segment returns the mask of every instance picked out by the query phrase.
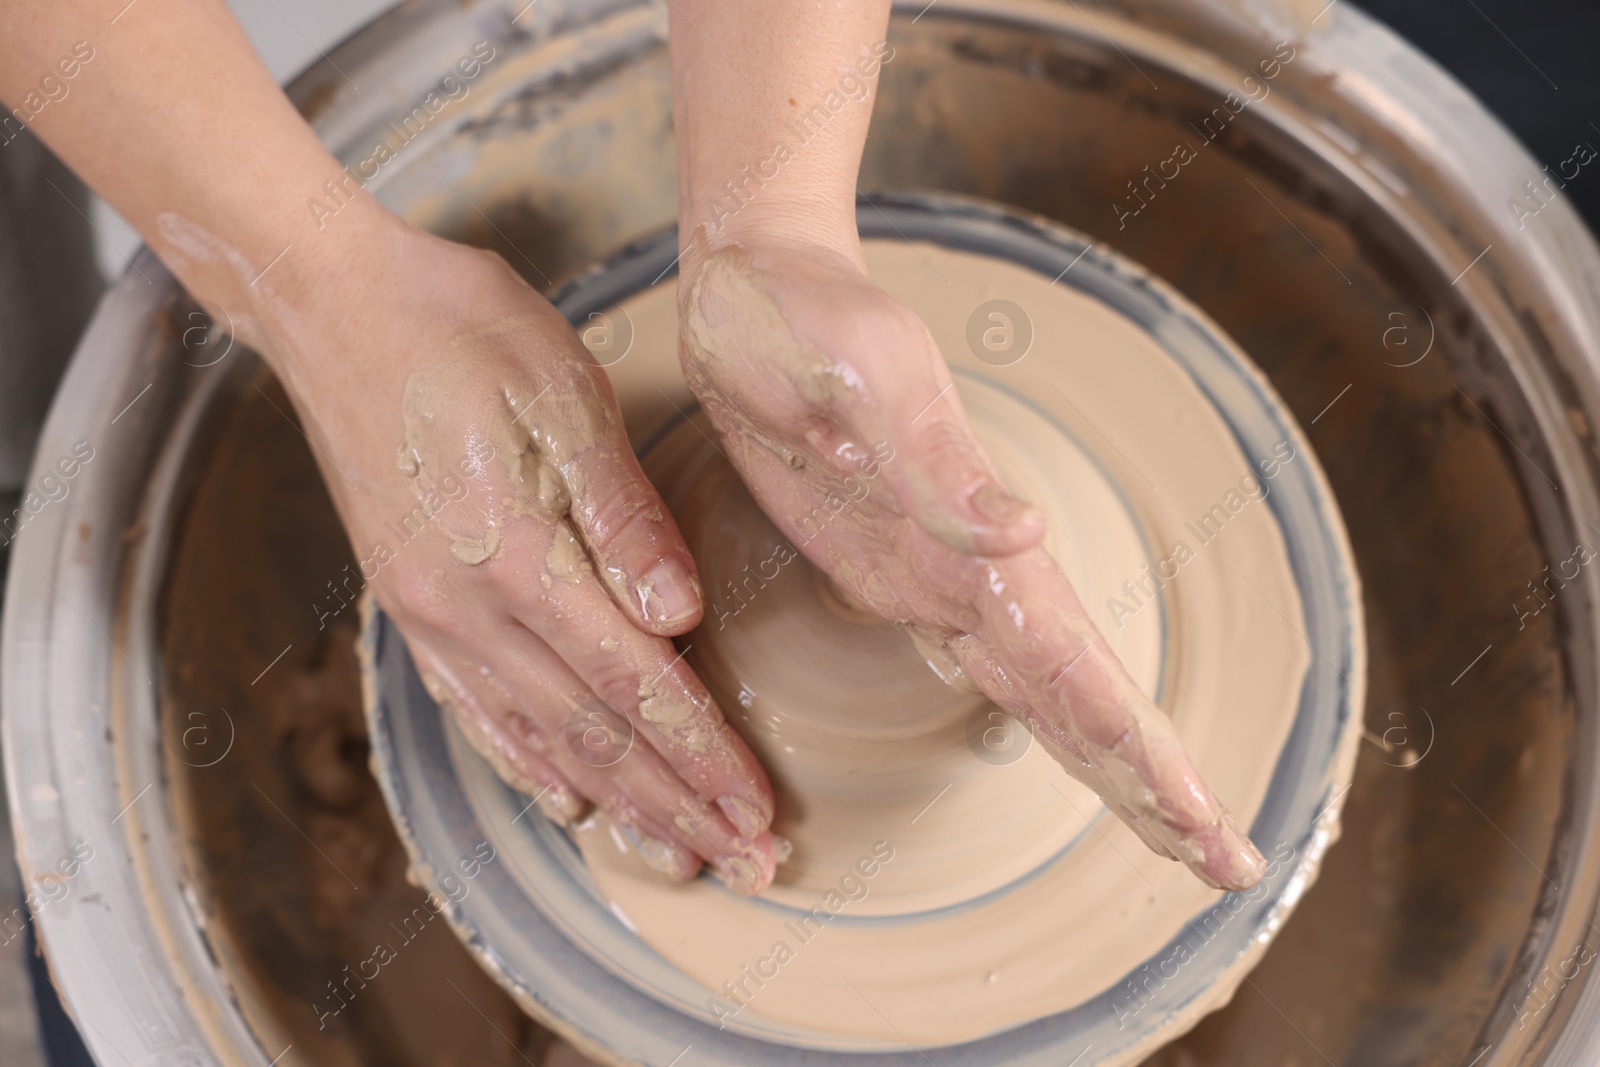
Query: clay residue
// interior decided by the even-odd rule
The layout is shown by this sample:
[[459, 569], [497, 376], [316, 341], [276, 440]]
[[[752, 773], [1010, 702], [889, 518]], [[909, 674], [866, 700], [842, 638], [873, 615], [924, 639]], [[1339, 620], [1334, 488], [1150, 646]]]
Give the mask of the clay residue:
[[512, 318], [458, 337], [447, 354], [420, 364], [407, 379], [402, 403], [405, 435], [398, 449], [398, 467], [414, 481], [419, 500], [462, 477], [487, 489], [475, 497], [476, 514], [466, 519], [452, 515], [448, 521], [452, 556], [467, 566], [493, 559], [500, 547], [500, 526], [513, 515], [533, 517], [551, 524], [565, 517], [582, 482], [574, 458], [596, 444], [596, 418], [572, 392], [571, 372], [539, 384], [527, 382], [516, 348], [550, 327], [544, 319]]
[[849, 366], [831, 359], [796, 333], [781, 308], [761, 282], [746, 250], [732, 245], [706, 258], [682, 304], [684, 346], [689, 376], [702, 403], [715, 408], [723, 424], [737, 427], [739, 433], [775, 455], [792, 470], [806, 469], [805, 458], [788, 445], [772, 436], [750, 413], [771, 409], [774, 399], [761, 391], [784, 388], [819, 413], [833, 413], [862, 389]]
[[568, 522], [562, 521], [556, 526], [551, 546], [546, 559], [546, 571], [551, 579], [569, 584], [576, 584], [587, 574], [592, 573], [592, 565], [581, 543]]
[[476, 565], [484, 562], [497, 554], [500, 543], [500, 531], [498, 525], [490, 522], [482, 538], [469, 538], [452, 535], [450, 552], [454, 558], [467, 565]]
[[[827, 357], [797, 335], [780, 307], [759, 280], [749, 254], [739, 247], [727, 247], [706, 259], [684, 303], [684, 338], [691, 364], [714, 370], [731, 391], [722, 397], [731, 415], [767, 408], [766, 399], [731, 392], [745, 382], [756, 389], [775, 368], [797, 397], [818, 411], [830, 411], [860, 386], [849, 378], [847, 367]], [[771, 449], [792, 467], [799, 467], [790, 457], [799, 458], [788, 447], [773, 444]], [[758, 353], [762, 366], [745, 365]]]
[[517, 483], [524, 491], [510, 500], [521, 509], [521, 513], [535, 515], [548, 521], [566, 514], [571, 502], [571, 491], [562, 475], [548, 459], [542, 459], [532, 446], [521, 455], [517, 473]]

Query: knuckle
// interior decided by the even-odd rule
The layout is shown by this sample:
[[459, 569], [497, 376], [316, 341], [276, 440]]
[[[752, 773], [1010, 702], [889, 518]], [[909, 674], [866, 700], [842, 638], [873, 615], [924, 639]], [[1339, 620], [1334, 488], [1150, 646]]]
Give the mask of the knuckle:
[[970, 452], [969, 440], [965, 428], [956, 420], [947, 416], [930, 412], [926, 424], [919, 429], [918, 442], [930, 458], [942, 459], [965, 455]]
[[594, 504], [586, 524], [586, 542], [597, 555], [607, 557], [638, 545], [653, 547], [661, 531], [663, 513], [659, 502], [632, 479], [623, 479], [609, 487]]
[[931, 418], [918, 435], [918, 445], [927, 466], [933, 470], [959, 470], [970, 477], [982, 474], [984, 467], [980, 460], [976, 444], [966, 426], [956, 419], [948, 417]]
[[412, 567], [387, 577], [383, 589], [385, 606], [402, 619], [434, 629], [445, 629], [451, 620], [444, 590], [425, 573]]
[[503, 714], [504, 727], [513, 740], [529, 753], [541, 756], [548, 751], [548, 744], [544, 736], [544, 730], [534, 717], [517, 710], [510, 710]]
[[884, 334], [884, 340], [907, 346], [927, 343], [930, 337], [927, 327], [920, 315], [908, 305], [898, 300], [890, 300], [883, 303], [879, 312], [880, 327]]
[[602, 665], [590, 674], [586, 679], [597, 697], [613, 708], [630, 709], [638, 706], [641, 676], [636, 670], [625, 666]]
[[631, 827], [637, 826], [644, 816], [644, 808], [625, 789], [615, 786], [607, 791], [600, 803], [613, 820], [624, 826]]

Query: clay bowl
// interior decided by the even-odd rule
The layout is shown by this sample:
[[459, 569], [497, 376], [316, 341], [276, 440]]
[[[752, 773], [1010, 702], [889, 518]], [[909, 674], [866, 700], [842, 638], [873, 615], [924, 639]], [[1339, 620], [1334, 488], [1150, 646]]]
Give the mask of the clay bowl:
[[[772, 770], [781, 792], [777, 831], [794, 838], [809, 869], [786, 869], [764, 900], [742, 901], [708, 878], [678, 889], [627, 873], [601, 827], [571, 835], [539, 818], [439, 716], [389, 621], [376, 614], [365, 633], [373, 765], [417, 871], [448, 869], [464, 841], [489, 840], [502, 858], [453, 916], [458, 931], [526, 1010], [606, 1062], [666, 1067], [691, 1046], [701, 1064], [805, 1064], [823, 1050], [864, 1062], [911, 1063], [923, 1049], [942, 1063], [1131, 1063], [1178, 1035], [1230, 996], [1309, 886], [1336, 831], [1359, 739], [1365, 652], [1357, 581], [1333, 498], [1300, 430], [1259, 372], [1202, 314], [1145, 271], [1075, 233], [969, 200], [883, 194], [859, 212], [875, 271], [930, 269], [951, 286], [923, 290], [919, 309], [935, 327], [981, 319], [1003, 298], [1031, 340], [1016, 351], [947, 351], [979, 430], [1000, 450], [1028, 416], [1047, 423], [1012, 462], [1031, 489], [1060, 525], [1100, 490], [1110, 501], [1105, 530], [1071, 530], [1053, 545], [1113, 646], [1174, 718], [1201, 767], [1273, 861], [1267, 881], [1248, 893], [1219, 894], [1153, 856], [1021, 733], [999, 746], [972, 742], [993, 730], [992, 704], [942, 683], [894, 627], [876, 620], [834, 625], [818, 619], [832, 608], [802, 559], [785, 587], [726, 608], [679, 643]], [[723, 581], [784, 542], [774, 529], [696, 508], [756, 510], [742, 490], [704, 435], [676, 364], [672, 233], [628, 248], [557, 295], [568, 318], [632, 340], [607, 355], [632, 436], [699, 556], [714, 605]], [[1107, 614], [1121, 576], [1158, 563], [1179, 525], [1156, 514], [1168, 492], [1199, 501], [1220, 488], [1180, 484], [1196, 451], [1236, 448], [1241, 472], [1289, 444], [1297, 458], [1276, 473], [1259, 517], [1267, 541], [1215, 539], [1212, 558], [1160, 592], [1158, 608], [1119, 628]], [[745, 919], [760, 938], [824, 894], [827, 878], [873, 836], [893, 843], [895, 877], [880, 875], [871, 902], [834, 921], [826, 948], [813, 948], [748, 1013], [719, 1012], [706, 995], [771, 938], [685, 965], [663, 946]], [[1047, 301], [1083, 302], [1151, 342], [1154, 359], [1194, 386], [1216, 419], [1217, 446], [1199, 430], [1153, 446], [1163, 409], [1095, 421], [1096, 389], [1158, 409], [1145, 366], [1118, 383], [1093, 385], [1081, 371], [1112, 357], [1044, 314]], [[892, 977], [860, 962], [908, 957], [922, 947], [953, 963], [948, 973]], [[1252, 704], [1235, 679], [1248, 671], [1278, 679]], [[906, 692], [915, 713], [907, 730], [878, 720]], [[829, 978], [844, 941], [855, 951], [848, 985]], [[1287, 587], [1256, 566], [1281, 544]], [[830, 805], [871, 810], [868, 819], [828, 821]], [[860, 765], [838, 772], [837, 732]], [[1082, 391], [1074, 402], [1046, 387], [1056, 377]], [[969, 988], [974, 965], [999, 989]], [[1072, 952], [1087, 958], [1076, 968], [1049, 969]], [[827, 675], [861, 680], [831, 690]], [[1229, 583], [1194, 575], [1208, 565]], [[1035, 971], [1018, 958], [1047, 956]], [[1024, 275], [996, 273], [998, 259]]]

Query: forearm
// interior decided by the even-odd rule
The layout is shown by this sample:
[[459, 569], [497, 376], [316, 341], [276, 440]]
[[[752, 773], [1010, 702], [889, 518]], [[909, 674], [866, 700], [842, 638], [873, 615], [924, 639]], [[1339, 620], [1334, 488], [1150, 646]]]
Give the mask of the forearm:
[[8, 109], [2, 140], [9, 141], [26, 124], [135, 227], [192, 294], [223, 307], [247, 334], [273, 327], [274, 311], [311, 297], [320, 264], [358, 228], [357, 218], [375, 219], [383, 212], [350, 181], [342, 191], [342, 226], [319, 225], [308, 211], [308, 200], [325, 194], [324, 183], [346, 177], [275, 84], [222, 0], [60, 0], [49, 3], [0, 0], [0, 95]]
[[820, 15], [815, 0], [768, 0], [756, 4], [725, 0], [672, 0], [669, 9], [675, 114], [679, 151], [681, 241], [685, 244], [684, 271], [691, 274], [703, 254], [729, 244], [763, 240], [821, 243], [859, 261], [855, 222], [856, 180], [880, 70], [893, 53], [885, 42], [889, 0], [837, 0]]

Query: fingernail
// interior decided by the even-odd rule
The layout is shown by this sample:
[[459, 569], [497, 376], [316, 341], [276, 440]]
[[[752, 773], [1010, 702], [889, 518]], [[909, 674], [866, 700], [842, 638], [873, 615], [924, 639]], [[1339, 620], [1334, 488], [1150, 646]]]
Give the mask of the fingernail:
[[586, 806], [585, 802], [563, 786], [551, 786], [540, 793], [537, 798], [537, 803], [540, 810], [551, 822], [563, 827], [568, 826], [580, 819], [585, 812]]
[[756, 806], [738, 796], [729, 795], [717, 798], [717, 805], [733, 824], [741, 836], [752, 839], [765, 831], [770, 820], [770, 816], [765, 814]]
[[755, 895], [759, 889], [760, 870], [756, 863], [744, 857], [738, 856], [720, 858], [711, 864], [711, 869], [714, 876], [736, 895], [746, 897]]
[[671, 626], [684, 622], [697, 615], [701, 609], [701, 597], [698, 583], [688, 569], [678, 560], [662, 560], [637, 583], [636, 588], [641, 609], [646, 618], [657, 624]]
[[973, 511], [986, 520], [997, 525], [1007, 525], [1020, 518], [1031, 506], [1014, 496], [998, 483], [991, 482], [982, 486], [971, 494], [969, 500]]

